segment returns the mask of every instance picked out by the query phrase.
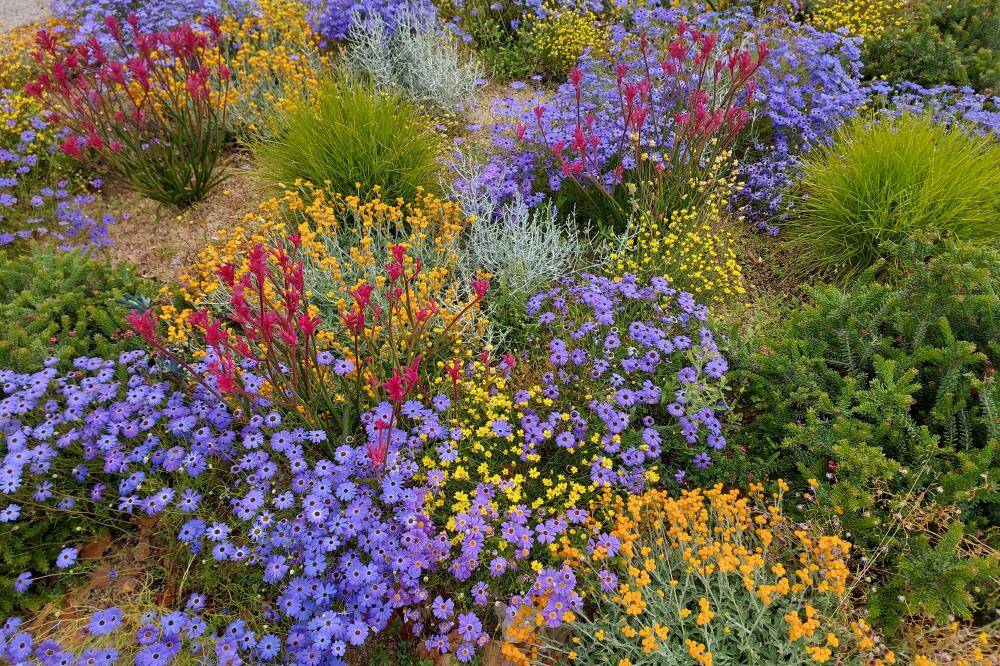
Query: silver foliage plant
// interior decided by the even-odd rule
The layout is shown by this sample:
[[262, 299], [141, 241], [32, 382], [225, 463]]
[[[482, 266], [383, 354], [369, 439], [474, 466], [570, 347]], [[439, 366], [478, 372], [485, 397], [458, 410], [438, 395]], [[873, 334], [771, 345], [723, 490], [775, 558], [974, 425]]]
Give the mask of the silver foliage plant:
[[481, 270], [491, 274], [491, 289], [485, 305], [487, 317], [491, 320], [491, 341], [495, 347], [502, 346], [509, 333], [502, 317], [496, 316], [505, 305], [515, 307], [524, 316], [520, 309], [530, 296], [579, 269], [588, 249], [587, 232], [579, 228], [575, 213], [562, 218], [554, 205], [547, 203], [532, 209], [520, 196], [500, 205], [484, 188], [476, 186], [480, 175], [467, 160], [460, 158], [452, 167], [465, 173], [463, 188], [452, 188], [452, 198], [456, 199], [466, 215], [475, 218], [463, 249], [460, 267], [467, 280]]
[[507, 290], [519, 295], [530, 295], [573, 271], [584, 254], [584, 243], [576, 227], [576, 214], [570, 214], [565, 220], [561, 219], [555, 206], [547, 204], [532, 209], [519, 197], [504, 205], [493, 219], [478, 217], [471, 230], [466, 251], [464, 264], [469, 271], [479, 268], [493, 275], [495, 280]]
[[433, 13], [411, 9], [399, 14], [395, 27], [391, 28], [381, 16], [375, 13], [364, 20], [354, 21], [348, 37], [348, 49], [345, 60], [348, 68], [355, 74], [370, 78], [378, 88], [399, 90], [418, 102], [443, 112], [449, 112], [459, 105], [471, 100], [484, 75], [484, 69], [478, 61], [461, 52], [454, 36], [438, 28]]

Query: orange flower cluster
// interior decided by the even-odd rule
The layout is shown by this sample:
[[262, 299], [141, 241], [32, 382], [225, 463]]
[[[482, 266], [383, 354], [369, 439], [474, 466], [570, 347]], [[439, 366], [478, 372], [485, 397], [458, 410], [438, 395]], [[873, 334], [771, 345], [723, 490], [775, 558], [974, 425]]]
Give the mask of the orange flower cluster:
[[591, 598], [586, 616], [572, 620], [572, 650], [546, 633], [539, 613], [547, 599], [535, 599], [523, 606], [506, 634], [505, 654], [520, 665], [568, 659], [576, 664], [623, 663], [655, 663], [655, 658], [690, 659], [705, 665], [742, 659], [746, 645], [773, 643], [772, 634], [785, 635], [781, 645], [767, 647], [786, 664], [822, 663], [831, 660], [843, 643], [853, 649], [857, 644], [835, 620], [834, 609], [847, 588], [849, 574], [846, 559], [852, 545], [835, 535], [813, 535], [797, 528], [780, 508], [780, 491], [767, 500], [759, 484], [745, 493], [719, 486], [709, 489], [693, 489], [673, 498], [666, 490], [653, 490], [625, 498], [608, 493], [593, 505], [593, 533], [606, 529], [611, 538], [585, 554], [564, 543], [560, 551], [584, 582], [578, 589]]

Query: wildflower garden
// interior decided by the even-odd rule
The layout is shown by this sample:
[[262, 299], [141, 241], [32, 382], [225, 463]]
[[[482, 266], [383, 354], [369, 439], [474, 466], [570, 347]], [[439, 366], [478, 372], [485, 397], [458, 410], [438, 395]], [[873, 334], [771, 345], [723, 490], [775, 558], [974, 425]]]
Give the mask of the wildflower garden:
[[1000, 384], [1000, 1], [990, 0], [52, 0], [48, 20], [7, 30], [0, 41], [0, 663], [13, 665], [206, 664], [558, 666], [1000, 664]]

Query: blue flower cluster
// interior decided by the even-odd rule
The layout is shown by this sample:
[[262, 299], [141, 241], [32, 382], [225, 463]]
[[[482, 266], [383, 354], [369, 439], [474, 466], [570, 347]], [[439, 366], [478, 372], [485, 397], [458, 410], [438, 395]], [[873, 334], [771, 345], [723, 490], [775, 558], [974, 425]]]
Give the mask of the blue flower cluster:
[[[72, 372], [61, 377], [53, 366], [31, 374], [0, 371], [5, 396], [0, 405], [0, 429], [8, 446], [0, 468], [0, 493], [64, 511], [86, 511], [86, 503], [113, 501], [119, 513], [154, 516], [170, 511], [186, 518], [176, 537], [194, 553], [208, 553], [214, 561], [253, 569], [274, 591], [273, 619], [284, 621], [288, 633], [283, 643], [263, 645], [246, 632], [230, 645], [234, 655], [252, 663], [285, 654], [292, 663], [338, 663], [349, 645], [361, 645], [370, 633], [385, 629], [394, 611], [427, 599], [420, 576], [448, 554], [449, 545], [423, 512], [427, 491], [413, 480], [418, 467], [403, 450], [413, 443], [399, 430], [377, 483], [365, 446], [346, 443], [336, 448], [331, 459], [306, 460], [327, 437], [323, 431], [281, 428], [283, 418], [276, 412], [253, 415], [242, 423], [208, 386], [199, 386], [190, 394], [172, 385], [142, 351], [124, 353], [119, 359], [77, 358]], [[229, 468], [230, 515], [221, 515], [203, 505], [196, 481], [221, 462]], [[10, 633], [0, 653], [16, 663], [24, 660], [24, 633]], [[144, 652], [175, 655], [174, 634], [161, 631]], [[56, 559], [56, 568], [70, 570], [77, 564], [78, 549], [67, 546]], [[6, 524], [26, 517], [17, 501], [2, 508]], [[102, 629], [115, 622], [113, 610], [93, 622]], [[21, 592], [32, 583], [27, 571], [17, 581]], [[136, 663], [166, 663], [150, 657], [136, 657]], [[47, 644], [31, 647], [40, 661]], [[216, 652], [228, 637], [215, 636]], [[374, 414], [367, 415], [365, 424], [372, 429]]]
[[752, 156], [740, 166], [744, 185], [739, 197], [742, 211], [758, 230], [775, 235], [786, 208], [784, 193], [796, 177], [800, 155], [814, 146], [826, 144], [844, 121], [854, 116], [867, 99], [861, 80], [860, 40], [838, 33], [824, 32], [807, 25], [793, 24], [779, 32], [772, 42], [772, 55], [761, 70], [758, 94], [759, 116], [752, 125]]
[[905, 113], [917, 114], [928, 113], [938, 122], [950, 125], [958, 123], [962, 124], [977, 134], [992, 134], [1000, 137], [1000, 96], [979, 94], [973, 88], [942, 85], [927, 88], [911, 82], [892, 84], [881, 82], [872, 82], [867, 89], [870, 104], [885, 113], [895, 116]]
[[[602, 455], [596, 458], [591, 467], [591, 481], [598, 486], [620, 485], [635, 493], [643, 489], [645, 468], [664, 459], [683, 464], [678, 458], [668, 459], [660, 444], [675, 421], [676, 433], [689, 448], [703, 440], [709, 449], [719, 451], [726, 445], [718, 415], [725, 411], [720, 383], [729, 367], [706, 323], [709, 309], [696, 303], [689, 293], [674, 289], [664, 277], [653, 277], [648, 284], [639, 284], [635, 276], [627, 274], [615, 279], [585, 275], [578, 281], [567, 277], [560, 286], [533, 296], [528, 302], [527, 313], [536, 317], [548, 341], [550, 370], [542, 375], [544, 397], [573, 405], [578, 416], [567, 427], [551, 428], [553, 413], [543, 417], [529, 410], [529, 422], [522, 421], [526, 451], [533, 451], [553, 436], [557, 445], [574, 447], [597, 431], [605, 454], [618, 457], [624, 469], [617, 472]], [[711, 455], [701, 450], [689, 461], [701, 470], [711, 465]], [[679, 482], [686, 476], [683, 467], [675, 472]], [[640, 440], [628, 446], [628, 438], [635, 433]], [[572, 440], [559, 432], [573, 433]]]
[[[86, 248], [99, 248], [110, 244], [107, 227], [116, 220], [110, 213], [95, 219], [86, 209], [95, 200], [91, 193], [73, 188], [68, 180], [62, 179], [50, 186], [51, 160], [56, 159], [53, 145], [46, 131], [49, 125], [41, 114], [19, 119], [13, 90], [0, 90], [0, 116], [7, 117], [6, 127], [0, 127], [0, 248], [40, 234], [58, 240], [61, 249]], [[88, 185], [90, 190], [100, 190], [101, 181], [95, 180]]]
[[421, 0], [305, 0], [312, 8], [309, 18], [313, 30], [323, 41], [323, 46], [330, 46], [337, 42], [346, 40], [353, 24], [357, 22], [362, 22], [372, 17], [377, 17], [382, 20], [390, 31], [394, 29], [399, 19], [407, 14], [417, 13], [432, 16], [436, 14], [434, 4]]

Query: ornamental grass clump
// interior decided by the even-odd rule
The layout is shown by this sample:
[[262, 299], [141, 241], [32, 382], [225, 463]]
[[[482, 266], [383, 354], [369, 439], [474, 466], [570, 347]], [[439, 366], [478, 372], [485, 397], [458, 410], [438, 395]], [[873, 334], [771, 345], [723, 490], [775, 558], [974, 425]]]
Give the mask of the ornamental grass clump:
[[973, 137], [959, 125], [943, 126], [927, 117], [907, 114], [898, 118], [858, 119], [842, 127], [831, 145], [811, 151], [804, 162], [793, 216], [789, 219], [785, 243], [801, 273], [828, 275], [847, 282], [886, 255], [883, 243], [899, 243], [911, 237], [934, 232], [948, 232], [959, 239], [991, 243], [1000, 237], [1000, 146], [993, 136]]
[[[570, 663], [585, 665], [626, 664], [639, 665], [736, 663], [813, 664], [854, 656], [857, 639], [836, 614], [839, 601], [847, 588], [850, 544], [836, 536], [810, 534], [782, 513], [780, 492], [768, 504], [759, 485], [745, 495], [719, 486], [706, 490], [683, 490], [678, 498], [658, 489], [625, 498], [608, 496], [595, 510], [595, 518], [605, 520], [611, 537], [604, 546], [571, 555], [566, 569], [575, 574], [577, 592], [589, 602], [563, 611], [561, 637], [538, 629], [549, 625], [547, 612], [553, 598], [559, 598], [562, 576], [541, 575], [514, 614], [502, 651], [518, 665]], [[867, 638], [867, 627], [856, 625], [857, 633]]]
[[217, 20], [207, 17], [208, 33], [196, 30], [186, 23], [165, 33], [145, 33], [133, 15], [124, 27], [112, 16], [105, 23], [115, 43], [105, 49], [95, 38], [78, 45], [68, 44], [59, 33], [39, 31], [37, 57], [46, 71], [25, 87], [27, 93], [41, 100], [49, 119], [64, 132], [59, 149], [88, 167], [124, 183], [153, 200], [176, 206], [187, 206], [204, 198], [225, 177], [216, 167], [226, 141], [226, 119], [229, 90], [229, 70], [222, 62], [222, 36]]
[[398, 94], [378, 92], [360, 83], [349, 81], [325, 81], [312, 99], [297, 105], [279, 119], [274, 139], [255, 145], [259, 173], [269, 180], [290, 188], [298, 181], [320, 184], [330, 191], [344, 193], [369, 190], [377, 186], [388, 201], [398, 197], [412, 202], [420, 189], [434, 191], [438, 184], [438, 157], [441, 151], [440, 138], [421, 115], [414, 104]]

